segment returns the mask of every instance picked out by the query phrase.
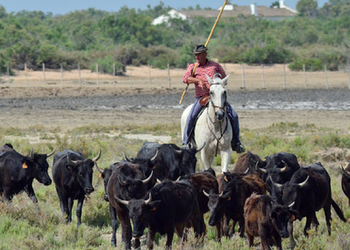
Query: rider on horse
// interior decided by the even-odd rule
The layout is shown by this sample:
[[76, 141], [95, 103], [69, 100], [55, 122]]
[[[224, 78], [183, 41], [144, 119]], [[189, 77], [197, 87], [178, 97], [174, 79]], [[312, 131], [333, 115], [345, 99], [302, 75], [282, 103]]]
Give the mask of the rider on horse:
[[[207, 74], [210, 78], [217, 74], [221, 75], [221, 79], [222, 78], [226, 77], [226, 73], [219, 63], [214, 62], [207, 59], [207, 48], [203, 45], [196, 45], [194, 51], [195, 58], [198, 64], [193, 64], [189, 65], [183, 77], [183, 82], [187, 84], [195, 84], [195, 97], [196, 99], [187, 120], [184, 132], [183, 139], [183, 147], [188, 147], [190, 137], [194, 127], [196, 119], [198, 115], [202, 108], [200, 101], [201, 98], [209, 95], [209, 90], [210, 86], [206, 77]], [[233, 109], [229, 103], [226, 107], [226, 111], [230, 120], [233, 132], [233, 135], [231, 143], [232, 150], [238, 153], [244, 153], [245, 149], [240, 140], [239, 131], [239, 122], [237, 113]]]

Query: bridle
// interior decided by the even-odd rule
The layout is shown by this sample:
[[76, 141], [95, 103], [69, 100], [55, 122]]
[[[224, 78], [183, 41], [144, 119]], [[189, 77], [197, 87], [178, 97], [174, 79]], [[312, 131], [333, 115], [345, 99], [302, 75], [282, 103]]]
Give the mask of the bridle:
[[[212, 107], [214, 108], [214, 113], [216, 108], [217, 109], [223, 110], [224, 115], [222, 120], [218, 120], [218, 121], [220, 125], [220, 136], [221, 137], [217, 138], [214, 132], [210, 126], [208, 120], [209, 120], [211, 124], [215, 124], [215, 121], [212, 120], [209, 114], [208, 109], [209, 111], [209, 107], [208, 105], [207, 114], [207, 120], [208, 128], [211, 133], [214, 137], [217, 142], [215, 153], [215, 155], [216, 157], [218, 152], [218, 148], [221, 139], [225, 133], [227, 129], [229, 121], [228, 120], [226, 112], [226, 106], [227, 104], [226, 99], [226, 95], [225, 98], [224, 105], [222, 106], [218, 106], [214, 105], [214, 103], [211, 97], [211, 95], [209, 95], [209, 101]], [[224, 129], [222, 129], [222, 123], [225, 119], [226, 123], [226, 125]]]

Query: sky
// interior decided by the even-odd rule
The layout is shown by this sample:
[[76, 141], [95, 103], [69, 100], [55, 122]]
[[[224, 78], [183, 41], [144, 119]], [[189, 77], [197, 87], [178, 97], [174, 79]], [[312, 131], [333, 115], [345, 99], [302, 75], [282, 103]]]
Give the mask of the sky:
[[[51, 12], [55, 15], [63, 15], [76, 10], [86, 10], [89, 8], [93, 8], [100, 10], [115, 12], [119, 11], [121, 7], [126, 6], [130, 8], [141, 9], [141, 10], [146, 9], [149, 4], [151, 8], [160, 4], [161, 0], [132, 0], [130, 1], [116, 0], [56, 0], [0, 0], [0, 4], [5, 8], [7, 13], [16, 12], [23, 10], [32, 11], [42, 11], [45, 13]], [[165, 7], [169, 6], [175, 9], [187, 8], [191, 6], [194, 7], [198, 5], [202, 8], [208, 7], [216, 9], [222, 6], [225, 0], [218, 1], [216, 0], [194, 0], [190, 1], [186, 0], [162, 0], [165, 6]], [[240, 6], [246, 6], [255, 3], [258, 5], [270, 6], [272, 2], [277, 0], [230, 0], [231, 4], [236, 4]], [[296, 10], [296, 4], [299, 0], [284, 0], [284, 4]], [[318, 0], [318, 7], [322, 7], [328, 0]]]

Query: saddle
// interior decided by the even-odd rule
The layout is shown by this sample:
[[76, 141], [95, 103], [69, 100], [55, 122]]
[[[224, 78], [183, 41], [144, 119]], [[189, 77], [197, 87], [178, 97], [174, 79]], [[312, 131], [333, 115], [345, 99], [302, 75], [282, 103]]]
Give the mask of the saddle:
[[204, 107], [208, 105], [209, 99], [209, 94], [207, 95], [205, 95], [200, 98], [199, 102], [202, 107]]

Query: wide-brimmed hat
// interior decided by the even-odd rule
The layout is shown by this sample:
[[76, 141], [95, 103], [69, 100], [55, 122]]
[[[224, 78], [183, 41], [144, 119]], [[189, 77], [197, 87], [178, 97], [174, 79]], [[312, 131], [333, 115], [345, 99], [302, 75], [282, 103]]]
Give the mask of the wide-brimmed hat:
[[193, 53], [196, 54], [194, 55], [203, 53], [207, 52], [207, 47], [206, 47], [203, 45], [196, 45], [194, 50]]

